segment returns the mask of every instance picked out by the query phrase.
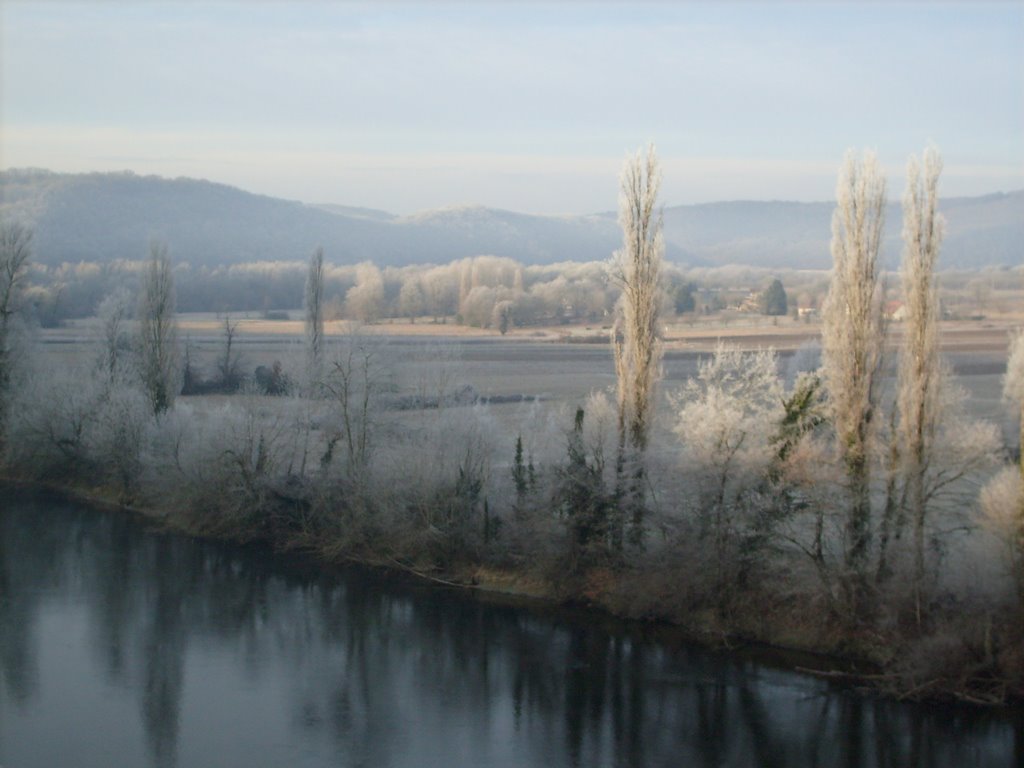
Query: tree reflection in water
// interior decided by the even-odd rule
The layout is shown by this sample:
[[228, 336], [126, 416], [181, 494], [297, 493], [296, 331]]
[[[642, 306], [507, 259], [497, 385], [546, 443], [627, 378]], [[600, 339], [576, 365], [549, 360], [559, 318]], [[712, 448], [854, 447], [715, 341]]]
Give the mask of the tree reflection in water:
[[[328, 574], [273, 558], [266, 553], [146, 532], [126, 515], [101, 513], [43, 497], [9, 493], [0, 502], [0, 763], [32, 765], [33, 745], [24, 734], [62, 728], [55, 718], [60, 687], [39, 685], [75, 637], [79, 620], [90, 661], [73, 670], [60, 685], [95, 688], [95, 701], [133, 700], [145, 751], [154, 766], [236, 764], [372, 765], [715, 766], [724, 765], [799, 766], [1011, 765], [1021, 754], [1020, 724], [985, 713], [917, 707], [856, 697], [816, 680], [690, 647], [671, 648], [643, 640], [638, 631], [592, 617], [494, 604], [383, 574], [352, 572]], [[118, 718], [98, 705], [96, 720], [114, 738], [131, 725]], [[56, 611], [71, 629], [60, 643], [40, 629]], [[67, 747], [76, 764], [111, 764], [101, 755], [90, 757], [70, 735]]]

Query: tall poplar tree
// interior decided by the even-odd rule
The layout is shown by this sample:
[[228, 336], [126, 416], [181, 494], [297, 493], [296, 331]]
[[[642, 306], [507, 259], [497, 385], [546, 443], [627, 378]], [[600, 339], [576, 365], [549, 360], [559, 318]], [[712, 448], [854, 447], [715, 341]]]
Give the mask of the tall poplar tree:
[[878, 257], [884, 223], [886, 200], [886, 183], [875, 153], [866, 151], [860, 160], [849, 150], [840, 171], [837, 186], [837, 204], [833, 214], [831, 250], [833, 265], [830, 287], [823, 312], [823, 370], [838, 453], [846, 478], [846, 494], [844, 536], [844, 563], [848, 577], [845, 582], [849, 587], [863, 580], [871, 541], [872, 517], [870, 489], [871, 471], [871, 452], [878, 395], [877, 388], [884, 336]]
[[155, 242], [150, 245], [150, 257], [143, 279], [139, 313], [139, 345], [141, 377], [153, 411], [158, 416], [172, 406], [179, 389], [177, 329], [175, 319], [175, 297], [171, 261], [165, 244]]
[[317, 246], [310, 259], [304, 297], [306, 346], [307, 350], [307, 386], [311, 393], [322, 383], [323, 373], [323, 345], [324, 329], [323, 306], [323, 249]]
[[919, 616], [925, 553], [924, 535], [927, 510], [926, 477], [939, 417], [940, 365], [938, 343], [938, 298], [935, 270], [944, 231], [944, 223], [937, 211], [937, 190], [943, 162], [937, 151], [929, 147], [920, 160], [913, 155], [907, 163], [907, 187], [903, 199], [903, 253], [902, 278], [905, 307], [904, 342], [900, 360], [898, 386], [899, 431], [897, 436], [907, 510], [913, 531], [915, 597]]
[[655, 387], [661, 371], [662, 348], [658, 320], [661, 297], [661, 274], [664, 250], [661, 215], [655, 211], [661, 179], [661, 173], [654, 145], [649, 145], [645, 154], [639, 151], [627, 159], [620, 178], [619, 223], [623, 231], [623, 247], [613, 255], [611, 274], [622, 290], [612, 334], [612, 342], [617, 379], [617, 393], [619, 438], [617, 463], [621, 497], [631, 516], [631, 537], [636, 543], [641, 539], [644, 504], [644, 462], [655, 399]]

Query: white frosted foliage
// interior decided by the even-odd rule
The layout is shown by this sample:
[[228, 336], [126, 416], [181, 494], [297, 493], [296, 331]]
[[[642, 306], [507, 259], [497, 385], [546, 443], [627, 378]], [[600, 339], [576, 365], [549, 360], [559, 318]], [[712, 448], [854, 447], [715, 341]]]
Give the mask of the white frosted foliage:
[[661, 171], [655, 150], [652, 144], [644, 155], [639, 153], [627, 160], [620, 178], [619, 223], [623, 231], [623, 247], [613, 255], [610, 276], [622, 289], [613, 330], [613, 346], [618, 385], [621, 441], [627, 436], [635, 451], [642, 452], [646, 446], [656, 381], [659, 377], [662, 348], [658, 325], [658, 315], [661, 302], [661, 273], [664, 250], [661, 216], [654, 213], [661, 181]]
[[833, 268], [829, 293], [824, 306], [822, 333], [824, 382], [827, 389], [838, 456], [847, 477], [848, 503], [846, 514], [846, 564], [859, 571], [865, 566], [871, 534], [870, 463], [876, 428], [873, 417], [877, 409], [877, 377], [884, 341], [878, 259], [883, 228], [886, 199], [886, 182], [874, 152], [865, 151], [859, 163], [852, 151], [846, 154], [837, 185], [837, 204], [833, 215], [831, 248]]

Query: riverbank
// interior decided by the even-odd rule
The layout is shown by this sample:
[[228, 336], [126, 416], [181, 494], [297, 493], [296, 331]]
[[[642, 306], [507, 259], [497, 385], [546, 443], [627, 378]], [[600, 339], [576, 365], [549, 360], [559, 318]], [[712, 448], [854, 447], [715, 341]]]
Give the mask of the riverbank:
[[[977, 616], [948, 614], [932, 617], [931, 624], [946, 627], [941, 634], [882, 633], [875, 627], [842, 627], [812, 613], [814, 607], [778, 601], [770, 592], [751, 590], [743, 604], [732, 604], [729, 611], [681, 609], [675, 596], [686, 587], [672, 579], [678, 572], [670, 567], [618, 568], [595, 566], [573, 573], [552, 570], [554, 564], [541, 562], [513, 567], [506, 563], [460, 562], [443, 569], [374, 549], [350, 550], [336, 541], [316, 541], [292, 529], [268, 527], [261, 531], [216, 530], [198, 523], [193, 515], [152, 504], [127, 503], [109, 488], [0, 478], [0, 483], [29, 492], [44, 492], [95, 507], [131, 514], [146, 525], [177, 534], [241, 544], [257, 542], [311, 564], [329, 567], [353, 565], [395, 572], [445, 588], [473, 592], [489, 602], [529, 603], [565, 610], [585, 609], [704, 645], [802, 672], [863, 693], [902, 701], [955, 702], [984, 707], [1015, 708], [1024, 703], [1024, 683], [1021, 678], [1001, 677], [995, 672], [1014, 660], [996, 657], [1013, 653], [1013, 636], [1021, 627], [1000, 622], [990, 614], [979, 625]], [[943, 665], [944, 671], [924, 674], [906, 659], [910, 656], [916, 661]]]
[[247, 765], [253, 766], [365, 764], [406, 768], [427, 762], [460, 768], [509, 765], [566, 768], [582, 765], [751, 765], [961, 768], [1012, 765], [1024, 746], [1021, 713], [1012, 709], [927, 705], [858, 694], [845, 683], [792, 671], [801, 662], [754, 646], [713, 650], [688, 641], [667, 624], [622, 621], [590, 608], [442, 587], [393, 568], [332, 567], [302, 553], [276, 554], [265, 544], [238, 545], [165, 532], [132, 516], [49, 494], [0, 490], [0, 711], [0, 763], [23, 766]]

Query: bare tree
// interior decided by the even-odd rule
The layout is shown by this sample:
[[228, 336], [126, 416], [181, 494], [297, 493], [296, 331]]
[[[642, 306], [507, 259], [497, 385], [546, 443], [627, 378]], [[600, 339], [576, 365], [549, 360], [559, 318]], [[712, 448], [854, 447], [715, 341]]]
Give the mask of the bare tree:
[[128, 323], [131, 317], [131, 306], [133, 298], [126, 289], [121, 288], [106, 296], [97, 309], [97, 314], [100, 321], [100, 331], [98, 365], [106, 374], [108, 381], [112, 382], [119, 377], [125, 366], [126, 357], [131, 347]]
[[331, 463], [336, 445], [340, 442], [344, 453], [346, 470], [353, 481], [365, 481], [371, 453], [375, 410], [387, 373], [382, 360], [383, 352], [381, 339], [360, 333], [357, 327], [351, 326], [333, 355], [322, 385], [326, 395], [337, 408], [338, 425], [329, 434], [326, 450], [321, 462], [326, 467]]
[[17, 310], [20, 287], [29, 268], [29, 260], [32, 256], [32, 230], [16, 222], [2, 222], [0, 226], [0, 450], [3, 446], [14, 361], [11, 346], [11, 338], [13, 331], [14, 315]]
[[311, 256], [305, 288], [305, 328], [307, 348], [307, 383], [312, 391], [322, 378], [322, 368], [324, 325], [323, 308], [323, 282], [324, 278], [323, 251], [322, 247], [317, 247]]
[[0, 331], [6, 330], [17, 308], [16, 300], [20, 283], [25, 274], [31, 254], [30, 244], [33, 231], [16, 222], [0, 224]]
[[221, 387], [226, 392], [233, 392], [238, 389], [242, 379], [241, 366], [241, 358], [234, 344], [238, 326], [237, 321], [232, 321], [230, 315], [224, 317], [223, 327], [224, 343], [222, 354], [217, 364]]
[[860, 162], [851, 150], [845, 157], [837, 183], [837, 205], [833, 215], [831, 249], [833, 260], [831, 283], [823, 314], [823, 373], [828, 392], [838, 455], [844, 469], [848, 496], [845, 525], [844, 557], [846, 569], [858, 577], [863, 575], [871, 538], [870, 468], [873, 421], [877, 406], [877, 376], [881, 360], [884, 335], [878, 260], [886, 201], [886, 185], [875, 153], [865, 152]]
[[612, 342], [617, 378], [617, 395], [619, 419], [619, 455], [617, 461], [621, 477], [630, 463], [631, 486], [628, 493], [633, 538], [639, 540], [642, 534], [644, 460], [654, 402], [655, 385], [659, 377], [662, 348], [658, 324], [658, 315], [661, 302], [661, 272], [664, 249], [661, 215], [654, 214], [661, 178], [660, 168], [654, 146], [650, 144], [645, 155], [640, 151], [627, 159], [620, 178], [619, 223], [623, 230], [623, 247], [613, 255], [611, 267], [611, 278], [620, 285], [622, 292], [612, 333]]
[[0, 449], [5, 442], [7, 409], [9, 405], [13, 374], [14, 357], [12, 347], [12, 338], [14, 317], [17, 310], [21, 283], [26, 273], [31, 253], [30, 244], [33, 232], [19, 223], [0, 223]]
[[924, 151], [921, 162], [913, 155], [907, 163], [907, 188], [903, 198], [903, 267], [902, 276], [906, 315], [903, 350], [900, 359], [898, 391], [899, 432], [897, 437], [907, 510], [913, 525], [915, 602], [920, 620], [921, 592], [924, 575], [926, 502], [925, 485], [939, 414], [938, 300], [935, 270], [945, 225], [937, 210], [937, 186], [942, 167], [941, 157], [933, 147]]
[[178, 363], [177, 330], [175, 319], [175, 300], [172, 267], [166, 245], [154, 242], [150, 248], [150, 257], [143, 281], [139, 313], [139, 337], [140, 373], [154, 414], [160, 415], [172, 406], [178, 391]]

